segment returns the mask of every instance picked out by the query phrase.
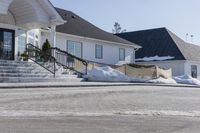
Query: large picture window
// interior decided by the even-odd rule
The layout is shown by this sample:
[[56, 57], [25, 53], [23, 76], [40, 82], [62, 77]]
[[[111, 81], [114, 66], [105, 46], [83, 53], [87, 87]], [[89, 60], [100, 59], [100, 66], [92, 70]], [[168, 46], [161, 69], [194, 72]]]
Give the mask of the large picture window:
[[101, 45], [97, 45], [96, 43], [95, 50], [95, 57], [98, 59], [103, 59], [103, 46]]
[[119, 51], [119, 61], [125, 61], [125, 48], [120, 48]]
[[82, 43], [80, 42], [71, 41], [67, 41], [67, 52], [68, 52], [73, 55], [77, 57], [82, 58]]

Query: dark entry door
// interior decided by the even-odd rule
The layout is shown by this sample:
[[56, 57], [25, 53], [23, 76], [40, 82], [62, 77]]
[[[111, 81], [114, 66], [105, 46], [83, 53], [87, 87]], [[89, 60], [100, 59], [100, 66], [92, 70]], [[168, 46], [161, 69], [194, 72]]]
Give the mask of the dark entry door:
[[0, 27], [0, 59], [5, 60], [14, 60], [14, 33], [16, 33], [12, 30], [2, 29]]

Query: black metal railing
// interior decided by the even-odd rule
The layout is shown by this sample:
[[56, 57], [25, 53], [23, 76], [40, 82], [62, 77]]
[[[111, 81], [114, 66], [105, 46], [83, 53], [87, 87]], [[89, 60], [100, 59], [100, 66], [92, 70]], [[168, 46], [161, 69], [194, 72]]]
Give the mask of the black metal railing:
[[51, 51], [51, 55], [55, 57], [56, 61], [57, 64], [61, 65], [65, 68], [69, 69], [78, 73], [79, 74], [83, 75], [87, 75], [88, 67], [88, 62], [81, 58], [75, 56], [71, 54], [66, 51], [64, 51], [56, 47], [55, 48], [51, 48], [50, 51]]
[[26, 46], [27, 58], [33, 61], [50, 72], [54, 75], [55, 78], [56, 70], [56, 59], [47, 51], [48, 52], [44, 52], [40, 49], [31, 44], [27, 44]]

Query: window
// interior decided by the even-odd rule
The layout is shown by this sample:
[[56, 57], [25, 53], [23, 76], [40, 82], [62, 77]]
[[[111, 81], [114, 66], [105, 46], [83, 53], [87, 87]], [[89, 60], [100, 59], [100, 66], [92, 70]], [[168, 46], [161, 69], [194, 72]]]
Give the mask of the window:
[[22, 30], [19, 30], [18, 33], [19, 33], [18, 40], [18, 54], [20, 55], [25, 52], [26, 46], [26, 31]]
[[101, 45], [96, 45], [95, 48], [95, 57], [98, 59], [103, 59], [103, 46]]
[[191, 68], [191, 75], [193, 78], [197, 78], [197, 66], [196, 65], [192, 65]]
[[73, 55], [78, 56], [76, 57], [82, 58], [82, 43], [73, 41], [67, 41], [67, 52], [68, 52]]
[[120, 48], [119, 51], [119, 61], [125, 61], [125, 48]]

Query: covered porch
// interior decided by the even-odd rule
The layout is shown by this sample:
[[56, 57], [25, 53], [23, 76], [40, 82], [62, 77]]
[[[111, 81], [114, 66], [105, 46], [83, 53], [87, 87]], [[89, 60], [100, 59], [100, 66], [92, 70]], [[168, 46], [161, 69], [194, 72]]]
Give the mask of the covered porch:
[[0, 60], [17, 60], [18, 56], [25, 50], [25, 47], [27, 43], [31, 43], [35, 45], [39, 44], [40, 36], [39, 29], [43, 28], [50, 27], [51, 33], [51, 39], [50, 41], [53, 46], [56, 46], [56, 34], [55, 29], [56, 25], [59, 25], [65, 23], [65, 22], [62, 18], [57, 12], [51, 3], [47, 0], [0, 0]]

